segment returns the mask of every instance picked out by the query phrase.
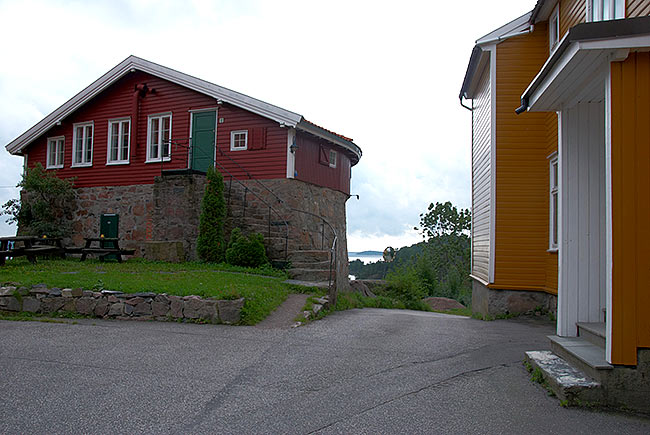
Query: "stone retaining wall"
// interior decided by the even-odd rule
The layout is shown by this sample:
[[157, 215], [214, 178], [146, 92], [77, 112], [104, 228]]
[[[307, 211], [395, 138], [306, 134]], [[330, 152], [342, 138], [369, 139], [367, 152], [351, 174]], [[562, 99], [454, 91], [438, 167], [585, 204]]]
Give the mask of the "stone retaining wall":
[[244, 299], [228, 300], [207, 299], [192, 295], [184, 297], [147, 292], [130, 294], [117, 291], [104, 290], [99, 292], [84, 290], [80, 288], [49, 288], [44, 285], [37, 285], [30, 288], [22, 286], [8, 286], [0, 287], [0, 310], [39, 313], [50, 313], [65, 312], [105, 318], [127, 319], [158, 320], [164, 321], [181, 319], [192, 320], [199, 320], [212, 323], [235, 324], [239, 322]]

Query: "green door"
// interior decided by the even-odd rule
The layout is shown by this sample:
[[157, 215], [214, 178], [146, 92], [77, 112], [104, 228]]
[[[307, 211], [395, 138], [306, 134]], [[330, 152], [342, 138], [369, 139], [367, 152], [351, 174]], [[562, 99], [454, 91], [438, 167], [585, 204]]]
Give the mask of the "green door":
[[[118, 238], [119, 232], [119, 215], [115, 214], [102, 214], [100, 218], [100, 236], [102, 235], [106, 238]], [[103, 242], [103, 241], [99, 243], [101, 248], [115, 248], [116, 246], [114, 242], [109, 241]], [[106, 256], [105, 259], [118, 259], [115, 255], [111, 254]]]
[[208, 112], [198, 112], [192, 114], [191, 168], [205, 173], [210, 166], [214, 166], [215, 150], [215, 139], [216, 111], [210, 111]]

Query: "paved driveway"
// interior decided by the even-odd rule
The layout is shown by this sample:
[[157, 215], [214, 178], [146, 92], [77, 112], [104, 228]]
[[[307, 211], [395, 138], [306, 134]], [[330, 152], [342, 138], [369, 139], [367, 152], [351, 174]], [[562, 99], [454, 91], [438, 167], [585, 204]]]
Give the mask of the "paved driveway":
[[545, 336], [553, 331], [549, 322], [515, 320], [486, 322], [421, 312], [364, 309], [338, 313], [298, 329], [268, 329], [169, 323], [80, 320], [79, 325], [0, 321], [0, 433], [484, 433], [650, 433], [650, 420], [622, 415], [563, 408], [538, 386], [531, 383], [521, 363], [524, 350], [547, 348]]

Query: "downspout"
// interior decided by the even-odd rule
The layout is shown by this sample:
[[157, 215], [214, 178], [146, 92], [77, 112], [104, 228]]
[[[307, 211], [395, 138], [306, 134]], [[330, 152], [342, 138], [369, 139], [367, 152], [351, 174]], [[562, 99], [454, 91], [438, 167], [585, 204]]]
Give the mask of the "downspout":
[[136, 150], [138, 142], [138, 133], [140, 101], [141, 97], [144, 97], [149, 90], [146, 83], [136, 84], [132, 99], [132, 119], [133, 117], [131, 136], [131, 157], [135, 158], [136, 154]]
[[528, 99], [522, 97], [521, 100], [521, 106], [515, 109], [515, 113], [518, 115], [522, 113], [527, 111], [528, 107]]
[[471, 107], [467, 106], [463, 103], [463, 98], [461, 94], [459, 97], [460, 105], [466, 109], [472, 111], [473, 113], [473, 109]]

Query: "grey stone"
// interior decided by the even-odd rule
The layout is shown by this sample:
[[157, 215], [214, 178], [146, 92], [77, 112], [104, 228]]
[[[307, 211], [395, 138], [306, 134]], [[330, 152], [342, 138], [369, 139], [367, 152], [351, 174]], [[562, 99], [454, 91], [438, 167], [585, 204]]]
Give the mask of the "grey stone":
[[142, 316], [146, 315], [150, 315], [152, 314], [152, 310], [151, 303], [146, 303], [148, 302], [144, 301], [134, 306], [133, 313], [135, 315]]
[[119, 300], [116, 296], [111, 294], [107, 297], [107, 301], [110, 303], [115, 303], [119, 301]]
[[184, 303], [179, 297], [174, 296], [170, 296], [170, 313], [172, 317], [177, 318], [181, 318], [183, 317], [183, 313]]
[[170, 304], [167, 302], [160, 302], [155, 300], [151, 303], [152, 313], [154, 316], [159, 317], [167, 316], [169, 314], [170, 310]]
[[472, 311], [483, 315], [490, 316], [501, 314], [516, 314], [529, 312], [539, 307], [546, 310], [553, 310], [557, 305], [557, 296], [543, 292], [518, 290], [503, 290], [490, 288], [473, 279], [472, 286]]
[[133, 297], [148, 298], [153, 298], [158, 295], [157, 294], [152, 292], [140, 292], [132, 294]]
[[17, 290], [17, 288], [13, 286], [9, 286], [5, 287], [1, 287], [0, 290], [0, 297], [7, 296], [13, 296], [15, 291]]
[[134, 306], [138, 305], [145, 301], [145, 299], [141, 297], [134, 297], [132, 298], [127, 299], [123, 302], [126, 304]]
[[31, 297], [24, 297], [22, 303], [22, 311], [35, 313], [39, 311], [41, 304], [41, 303], [38, 299]]
[[105, 298], [100, 298], [102, 299], [98, 299], [94, 309], [94, 314], [97, 316], [101, 317], [105, 316], [108, 312], [109, 308], [109, 304]]
[[47, 287], [39, 286], [34, 286], [29, 291], [30, 294], [35, 295], [49, 295], [50, 291]]
[[241, 319], [241, 310], [243, 307], [245, 302], [244, 298], [233, 300], [221, 300], [217, 301], [218, 311], [219, 318], [222, 323], [229, 324], [233, 324], [238, 323]]
[[123, 304], [123, 310], [124, 314], [128, 315], [132, 315], [134, 310], [134, 307], [131, 305], [127, 304]]
[[85, 297], [94, 297], [93, 291], [83, 290], [82, 292], [82, 296]]
[[208, 320], [216, 323], [218, 320], [218, 315], [216, 305], [216, 301], [212, 300], [201, 300], [201, 304], [198, 310], [198, 315], [200, 319]]
[[170, 300], [168, 296], [165, 294], [157, 294], [154, 299], [156, 302], [169, 304]]
[[72, 297], [81, 297], [83, 294], [83, 290], [80, 288], [75, 288], [71, 290]]
[[312, 311], [314, 315], [321, 311], [321, 310], [323, 307], [323, 305], [319, 304], [313, 304], [312, 309]]
[[122, 303], [115, 303], [111, 305], [109, 310], [107, 314], [109, 316], [120, 316], [123, 314], [123, 310], [124, 304]]
[[71, 298], [72, 296], [72, 289], [68, 288], [65, 288], [61, 290], [61, 296], [65, 298]]
[[96, 307], [97, 301], [92, 296], [88, 297], [84, 296], [75, 300], [76, 311], [81, 314], [90, 315], [94, 313], [95, 305]]
[[183, 313], [183, 317], [191, 319], [196, 319], [200, 317], [199, 311], [202, 307], [202, 300], [194, 298], [186, 299], [184, 297]]
[[100, 292], [92, 292], [92, 296], [95, 298], [102, 298], [103, 296], [104, 295]]
[[12, 296], [5, 296], [0, 298], [0, 309], [8, 311], [21, 311], [22, 306], [20, 301], [16, 298]]
[[55, 297], [63, 296], [62, 295], [62, 290], [59, 288], [51, 288], [49, 291], [49, 295]]
[[65, 301], [62, 297], [46, 297], [41, 300], [41, 311], [45, 313], [50, 313], [55, 312], [63, 308]]
[[29, 290], [27, 287], [23, 286], [17, 288], [16, 292], [22, 296], [26, 296], [29, 294]]
[[75, 312], [76, 310], [75, 300], [71, 298], [65, 298], [64, 300], [63, 298], [64, 304], [61, 310], [67, 312]]

